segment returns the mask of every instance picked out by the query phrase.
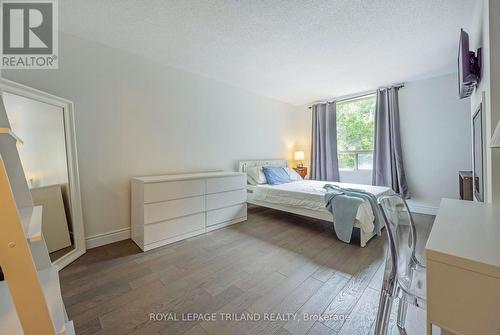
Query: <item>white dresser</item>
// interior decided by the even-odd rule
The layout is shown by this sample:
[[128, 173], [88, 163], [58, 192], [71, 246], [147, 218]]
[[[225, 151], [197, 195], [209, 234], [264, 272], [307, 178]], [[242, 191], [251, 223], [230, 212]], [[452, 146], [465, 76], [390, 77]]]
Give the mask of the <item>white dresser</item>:
[[432, 325], [436, 325], [455, 334], [500, 335], [500, 206], [475, 202], [443, 199], [426, 245], [427, 274], [427, 334], [432, 334]]
[[144, 251], [168, 244], [213, 230], [232, 224], [247, 220], [246, 193], [246, 174], [236, 172], [207, 172], [201, 173], [139, 177], [132, 178], [131, 186], [132, 194], [131, 214], [132, 228], [132, 240]]

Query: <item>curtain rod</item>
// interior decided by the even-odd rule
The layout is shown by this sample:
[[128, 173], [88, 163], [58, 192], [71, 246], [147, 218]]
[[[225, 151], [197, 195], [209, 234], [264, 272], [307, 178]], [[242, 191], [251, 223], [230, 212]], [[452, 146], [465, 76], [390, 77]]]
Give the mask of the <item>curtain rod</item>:
[[401, 88], [405, 86], [405, 84], [403, 83], [398, 83], [400, 84], [396, 84], [387, 86], [379, 87], [378, 89], [374, 90], [367, 91], [355, 93], [355, 94], [346, 95], [326, 100], [316, 101], [311, 104], [312, 105], [307, 108], [311, 109], [313, 105], [324, 103], [343, 102], [360, 98], [374, 94], [376, 94], [377, 90], [384, 90], [392, 88]]

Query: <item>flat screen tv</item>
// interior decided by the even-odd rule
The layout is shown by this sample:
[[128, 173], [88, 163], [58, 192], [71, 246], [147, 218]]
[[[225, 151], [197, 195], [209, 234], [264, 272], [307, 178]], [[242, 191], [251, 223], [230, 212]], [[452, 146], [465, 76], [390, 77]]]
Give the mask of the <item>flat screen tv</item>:
[[469, 97], [472, 93], [480, 78], [480, 69], [481, 49], [478, 49], [477, 56], [473, 51], [469, 51], [469, 35], [461, 28], [459, 43], [458, 62], [458, 73], [459, 95], [460, 99]]
[[473, 171], [473, 176], [474, 184], [473, 182], [474, 194], [476, 200], [480, 201], [484, 201], [483, 170], [483, 147], [482, 124], [482, 104], [480, 104], [473, 116]]

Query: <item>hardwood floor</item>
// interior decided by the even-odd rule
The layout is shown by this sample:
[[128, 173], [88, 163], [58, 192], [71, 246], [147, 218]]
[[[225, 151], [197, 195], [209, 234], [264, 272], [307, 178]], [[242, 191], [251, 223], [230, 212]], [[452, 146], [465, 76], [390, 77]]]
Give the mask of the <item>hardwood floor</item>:
[[[83, 257], [60, 272], [63, 296], [70, 319], [74, 320], [77, 334], [312, 334], [368, 334], [373, 331], [385, 259], [386, 238], [385, 233], [369, 242], [365, 248], [340, 242], [335, 237], [332, 224], [259, 207], [249, 208], [248, 221], [148, 252], [143, 253], [129, 240], [90, 250]], [[423, 334], [425, 330], [425, 312], [417, 309], [409, 311], [409, 334]], [[433, 221], [432, 216], [416, 215], [417, 225], [424, 231], [428, 231]], [[391, 326], [391, 332], [397, 335], [397, 327]]]

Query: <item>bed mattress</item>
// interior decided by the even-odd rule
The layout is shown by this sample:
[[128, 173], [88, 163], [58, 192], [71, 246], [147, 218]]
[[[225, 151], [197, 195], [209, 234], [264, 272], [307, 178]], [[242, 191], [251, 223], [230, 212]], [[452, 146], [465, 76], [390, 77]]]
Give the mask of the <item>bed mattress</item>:
[[[318, 211], [325, 213], [329, 213], [324, 198], [326, 192], [323, 188], [325, 184], [329, 184], [336, 185], [342, 188], [351, 188], [360, 189], [373, 194], [378, 197], [394, 193], [390, 188], [378, 186], [320, 181], [308, 180], [302, 180], [289, 183], [274, 185], [265, 184], [248, 187], [253, 191], [249, 196], [249, 201], [254, 200], [279, 205]], [[365, 233], [371, 233], [374, 229], [374, 215], [371, 207], [368, 201], [365, 201], [359, 208], [357, 213], [355, 226], [362, 229]], [[335, 213], [333, 213], [333, 220], [335, 220]]]

